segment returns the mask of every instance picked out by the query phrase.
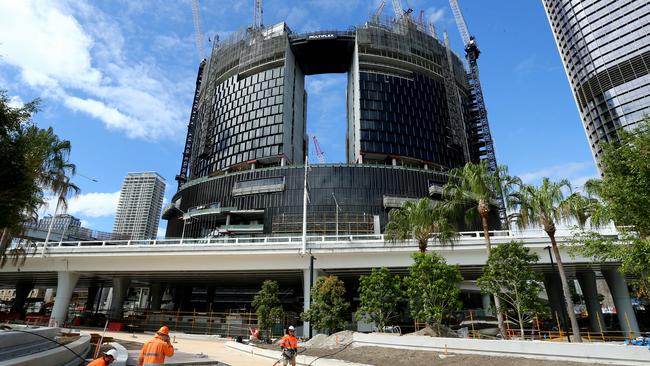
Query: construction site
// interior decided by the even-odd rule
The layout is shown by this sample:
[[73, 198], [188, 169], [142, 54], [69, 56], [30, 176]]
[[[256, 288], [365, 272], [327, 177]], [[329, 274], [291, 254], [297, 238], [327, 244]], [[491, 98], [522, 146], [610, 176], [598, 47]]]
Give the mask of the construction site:
[[[121, 365], [133, 365], [143, 344], [165, 325], [178, 354], [165, 364], [204, 365], [269, 365], [281, 359], [278, 342], [292, 324], [300, 337], [297, 365], [411, 365], [415, 364], [516, 366], [602, 364], [640, 365], [650, 363], [646, 347], [624, 347], [650, 322], [643, 303], [630, 304], [626, 280], [614, 262], [596, 263], [580, 256], [565, 260], [575, 294], [582, 299], [576, 310], [586, 343], [570, 346], [569, 314], [564, 314], [560, 280], [552, 259], [547, 260], [548, 236], [508, 229], [502, 199], [489, 214], [489, 231], [475, 222], [458, 221], [458, 241], [450, 248], [435, 248], [450, 263], [457, 264], [460, 278], [458, 300], [463, 310], [448, 313], [438, 329], [409, 315], [406, 304], [392, 326], [382, 328], [358, 316], [360, 278], [380, 266], [404, 277], [419, 246], [412, 240], [392, 240], [384, 234], [391, 210], [422, 198], [439, 201], [450, 170], [486, 160], [492, 174], [498, 170], [478, 68], [479, 49], [476, 38], [470, 34], [457, 1], [449, 1], [463, 41], [465, 55], [453, 53], [446, 33], [440, 35], [422, 12], [404, 8], [399, 0], [392, 0], [393, 16], [384, 16], [384, 0], [363, 24], [348, 29], [295, 33], [286, 22], [264, 26], [261, 0], [256, 0], [253, 24], [213, 43], [206, 57], [198, 2], [192, 1], [199, 60], [194, 96], [175, 194], [161, 215], [168, 222], [165, 239], [133, 240], [115, 238], [37, 243], [35, 256], [16, 272], [0, 269], [0, 287], [15, 286], [12, 303], [4, 300], [0, 320], [10, 323], [3, 339], [18, 339], [26, 332], [42, 333], [49, 340], [29, 345], [36, 350], [67, 337], [84, 355], [57, 363], [71, 366], [113, 347], [119, 351]], [[476, 285], [486, 261], [483, 239], [490, 236], [496, 245], [520, 239], [542, 259], [534, 268], [543, 277], [543, 303], [550, 311], [527, 321], [524, 328], [507, 319], [502, 335], [489, 297]], [[346, 73], [346, 162], [328, 163], [316, 135], [307, 135], [305, 76], [328, 73]], [[344, 331], [324, 336], [300, 315], [312, 305], [311, 289], [318, 278], [332, 275], [341, 280], [349, 307], [344, 314]], [[261, 325], [252, 303], [264, 280], [276, 280], [283, 316], [268, 329], [264, 342], [254, 334]], [[0, 344], [0, 364], [14, 356], [28, 356]], [[604, 301], [617, 311], [603, 312], [597, 298], [603, 288], [610, 294]], [[314, 143], [318, 164], [309, 164], [308, 144]], [[572, 236], [557, 234], [560, 245], [569, 243]]]

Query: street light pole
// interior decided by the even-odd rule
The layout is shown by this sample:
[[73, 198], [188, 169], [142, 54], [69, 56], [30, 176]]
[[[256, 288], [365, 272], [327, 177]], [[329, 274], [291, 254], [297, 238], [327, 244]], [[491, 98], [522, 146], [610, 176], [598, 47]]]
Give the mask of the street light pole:
[[332, 196], [334, 200], [336, 207], [335, 218], [336, 216], [336, 233], [337, 239], [338, 241], [339, 231], [339, 211], [340, 209], [335, 195], [333, 191], [332, 193]]
[[306, 254], [306, 247], [307, 225], [307, 206], [308, 196], [307, 183], [308, 161], [308, 157], [306, 154], [305, 158], [304, 175], [304, 182], [303, 205], [303, 210], [302, 233], [302, 245], [301, 254], [304, 255]]

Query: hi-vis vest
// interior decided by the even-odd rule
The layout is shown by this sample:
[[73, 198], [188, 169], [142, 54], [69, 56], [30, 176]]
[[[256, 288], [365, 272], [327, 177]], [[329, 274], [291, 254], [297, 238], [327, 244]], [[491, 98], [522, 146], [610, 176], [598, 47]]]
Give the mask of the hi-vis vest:
[[143, 366], [152, 366], [159, 365], [164, 363], [165, 357], [169, 357], [173, 356], [174, 352], [174, 348], [169, 344], [157, 336], [150, 341], [145, 344], [140, 352], [138, 365]]

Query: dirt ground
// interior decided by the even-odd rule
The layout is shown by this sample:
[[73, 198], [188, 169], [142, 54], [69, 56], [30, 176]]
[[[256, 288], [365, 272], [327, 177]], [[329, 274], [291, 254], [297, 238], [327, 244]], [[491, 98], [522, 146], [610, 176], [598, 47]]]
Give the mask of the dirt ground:
[[477, 366], [585, 366], [585, 363], [540, 360], [510, 357], [499, 357], [479, 355], [470, 355], [462, 354], [454, 355], [450, 354], [446, 358], [442, 358], [440, 353], [425, 351], [402, 350], [379, 347], [350, 347], [342, 350], [338, 349], [322, 349], [312, 348], [300, 353], [311, 356], [324, 356], [324, 358], [331, 358], [353, 362], [379, 366], [393, 366], [432, 365]]

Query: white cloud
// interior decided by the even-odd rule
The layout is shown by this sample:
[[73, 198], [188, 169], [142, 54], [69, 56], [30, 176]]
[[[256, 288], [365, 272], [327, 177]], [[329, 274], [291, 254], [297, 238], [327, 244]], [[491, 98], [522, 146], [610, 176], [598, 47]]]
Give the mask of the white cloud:
[[542, 178], [547, 177], [553, 180], [568, 179], [571, 183], [573, 188], [580, 188], [587, 180], [598, 177], [596, 170], [595, 165], [591, 160], [586, 162], [570, 162], [543, 168], [538, 170], [519, 174], [519, 177], [526, 183], [538, 183]]
[[10, 98], [9, 96], [8, 106], [12, 108], [20, 108], [24, 106], [24, 101], [18, 96], [11, 96]]
[[71, 199], [68, 206], [68, 213], [75, 215], [80, 215], [86, 217], [102, 217], [115, 215], [118, 203], [120, 191], [109, 193], [100, 193], [96, 192], [81, 194]]
[[339, 92], [345, 90], [346, 86], [345, 83], [346, 81], [339, 78], [335, 76], [319, 76], [316, 78], [307, 78], [306, 89], [309, 95], [320, 95], [325, 91], [329, 93], [330, 90], [337, 91]]
[[110, 129], [125, 132], [129, 137], [146, 139], [173, 138], [182, 135], [187, 108], [179, 101], [186, 99], [184, 87], [180, 87], [186, 80], [176, 84], [167, 78], [166, 74], [156, 65], [128, 58], [120, 25], [116, 20], [86, 2], [42, 1], [9, 1], [0, 1], [0, 62], [16, 68], [24, 84], [60, 101], [71, 110], [83, 113], [101, 121]]
[[429, 8], [425, 10], [425, 16], [427, 21], [433, 23], [439, 22], [440, 21], [444, 19], [445, 15], [445, 9], [443, 8]]

